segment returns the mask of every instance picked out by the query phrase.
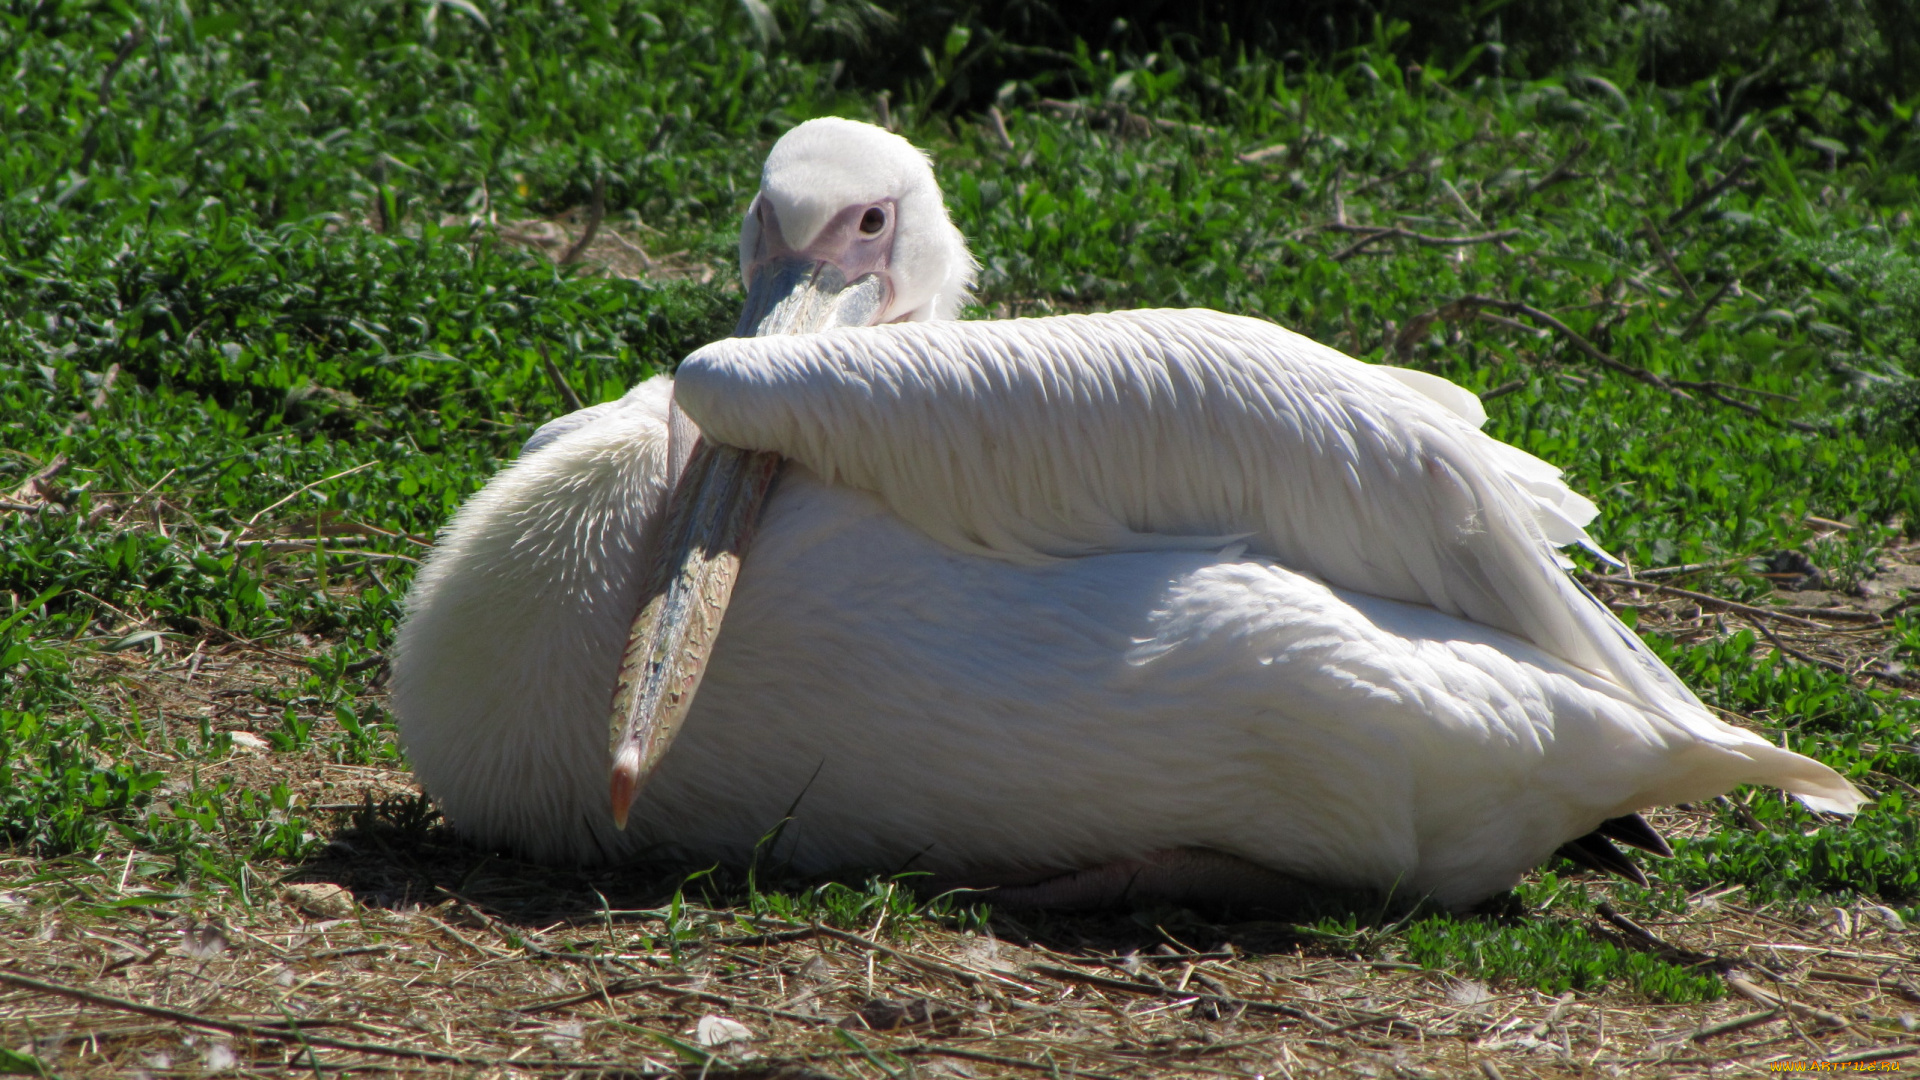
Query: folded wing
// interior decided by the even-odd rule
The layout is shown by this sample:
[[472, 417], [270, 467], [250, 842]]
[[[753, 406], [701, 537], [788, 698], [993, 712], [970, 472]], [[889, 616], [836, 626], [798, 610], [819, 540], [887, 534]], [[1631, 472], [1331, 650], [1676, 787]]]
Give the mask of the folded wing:
[[[1270, 323], [1208, 311], [1161, 310], [1023, 320], [908, 324], [712, 343], [686, 360], [676, 379], [676, 400], [711, 439], [797, 458], [827, 479], [876, 492], [905, 519], [954, 549], [1026, 563], [1104, 552], [1210, 547], [1234, 541], [1342, 588], [1415, 603], [1511, 632], [1717, 740], [1731, 734], [1641, 642], [1566, 574], [1557, 545], [1593, 543], [1582, 527], [1595, 515], [1593, 504], [1565, 487], [1556, 468], [1477, 430], [1484, 413], [1469, 393], [1435, 377], [1362, 363]], [[1835, 775], [1833, 784], [1805, 792], [1827, 809], [1850, 807], [1859, 797]]]

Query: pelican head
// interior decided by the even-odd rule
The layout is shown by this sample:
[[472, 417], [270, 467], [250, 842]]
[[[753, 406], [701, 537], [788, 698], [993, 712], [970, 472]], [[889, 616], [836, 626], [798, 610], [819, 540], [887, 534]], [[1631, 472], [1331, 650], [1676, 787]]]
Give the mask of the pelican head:
[[973, 282], [976, 266], [958, 229], [951, 222], [927, 157], [903, 138], [871, 125], [838, 118], [820, 118], [799, 125], [776, 142], [764, 166], [760, 189], [746, 213], [740, 239], [741, 274], [748, 296], [735, 334], [749, 336], [955, 317]]

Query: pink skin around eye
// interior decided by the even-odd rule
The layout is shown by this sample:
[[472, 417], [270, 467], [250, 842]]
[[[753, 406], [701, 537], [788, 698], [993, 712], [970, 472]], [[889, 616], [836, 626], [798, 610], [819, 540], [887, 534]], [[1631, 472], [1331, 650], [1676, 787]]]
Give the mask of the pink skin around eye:
[[[757, 202], [756, 211], [760, 220], [759, 244], [746, 275], [749, 282], [762, 266], [777, 259], [802, 257], [832, 264], [839, 268], [847, 281], [851, 282], [871, 273], [883, 272], [890, 267], [896, 215], [892, 199], [878, 203], [848, 207], [834, 216], [807, 245], [798, 249], [789, 247], [771, 208], [765, 201]], [[879, 226], [869, 231], [877, 214]]]

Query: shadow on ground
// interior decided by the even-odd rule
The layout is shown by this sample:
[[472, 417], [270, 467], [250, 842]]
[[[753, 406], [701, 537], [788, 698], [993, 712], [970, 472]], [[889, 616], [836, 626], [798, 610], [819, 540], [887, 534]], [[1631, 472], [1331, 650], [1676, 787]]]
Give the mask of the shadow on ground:
[[[1361, 928], [1385, 927], [1440, 910], [1420, 902], [1336, 889], [1301, 892], [1282, 907], [1199, 907], [1142, 899], [1113, 909], [1060, 911], [995, 907], [991, 893], [927, 895], [912, 874], [803, 876], [781, 871], [750, 873], [667, 861], [615, 867], [550, 866], [474, 846], [457, 836], [423, 795], [390, 798], [341, 815], [337, 830], [317, 854], [285, 875], [286, 883], [329, 883], [345, 888], [364, 908], [402, 910], [454, 902], [487, 919], [526, 928], [656, 917], [675, 901], [744, 914], [768, 910], [756, 897], [791, 897], [831, 893], [872, 906], [887, 893], [900, 892], [888, 914], [979, 926], [1005, 942], [1053, 951], [1143, 957], [1217, 953], [1247, 955], [1307, 951], [1339, 956], [1349, 935], [1329, 935], [1313, 927], [1330, 920]], [[807, 914], [854, 929], [876, 922], [880, 911], [850, 913], [848, 901], [824, 910], [799, 905]], [[1507, 894], [1483, 905], [1478, 914], [1505, 920], [1525, 919], [1529, 914], [1516, 895]]]

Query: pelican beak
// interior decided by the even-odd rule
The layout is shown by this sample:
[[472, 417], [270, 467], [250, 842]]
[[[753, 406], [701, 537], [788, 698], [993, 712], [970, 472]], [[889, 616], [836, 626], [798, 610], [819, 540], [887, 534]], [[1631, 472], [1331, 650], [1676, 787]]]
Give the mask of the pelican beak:
[[[668, 498], [659, 520], [642, 544], [644, 585], [618, 675], [609, 731], [611, 812], [616, 826], [624, 830], [633, 802], [662, 759], [688, 713], [714, 643], [755, 524], [782, 461], [780, 455], [703, 442], [675, 406], [670, 420]], [[799, 333], [876, 323], [892, 299], [892, 284], [883, 266], [849, 280], [839, 260], [783, 251], [753, 266], [737, 336]]]
[[832, 261], [801, 256], [791, 256], [769, 261], [754, 269], [735, 336], [760, 336], [821, 331], [839, 326], [867, 326], [877, 321], [892, 299], [892, 287], [886, 273], [869, 272], [849, 282], [843, 268]]
[[610, 721], [610, 805], [616, 827], [624, 830], [631, 807], [682, 725], [698, 688], [762, 506], [783, 461], [779, 455], [693, 440], [696, 444], [671, 490], [661, 518], [642, 546], [645, 574], [640, 609], [632, 624], [618, 676]]

